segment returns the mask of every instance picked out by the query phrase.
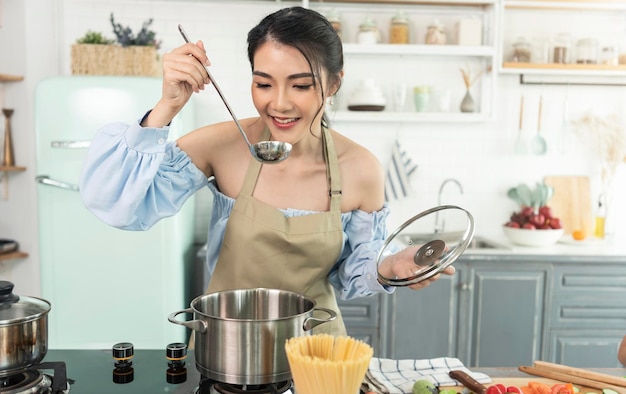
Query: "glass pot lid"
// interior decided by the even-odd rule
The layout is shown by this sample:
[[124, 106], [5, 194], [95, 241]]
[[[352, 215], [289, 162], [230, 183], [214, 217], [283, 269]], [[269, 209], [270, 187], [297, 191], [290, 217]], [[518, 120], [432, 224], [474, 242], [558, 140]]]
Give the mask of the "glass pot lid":
[[[416, 215], [405, 222], [394, 231], [386, 240], [378, 255], [377, 260], [379, 269], [378, 276], [380, 282], [386, 285], [395, 286], [409, 286], [430, 278], [440, 273], [457, 259], [465, 250], [471, 241], [474, 234], [474, 221], [472, 215], [464, 209], [453, 205], [443, 205], [426, 210]], [[413, 256], [413, 260], [407, 259], [397, 260], [393, 259], [385, 260], [390, 256], [402, 251]], [[393, 276], [389, 278], [389, 272], [394, 272]], [[388, 274], [381, 273], [383, 269]]]
[[13, 293], [14, 283], [7, 281], [0, 281], [0, 327], [10, 325], [19, 324], [35, 320], [48, 313], [51, 307], [49, 302], [40, 298], [24, 296], [19, 296]]

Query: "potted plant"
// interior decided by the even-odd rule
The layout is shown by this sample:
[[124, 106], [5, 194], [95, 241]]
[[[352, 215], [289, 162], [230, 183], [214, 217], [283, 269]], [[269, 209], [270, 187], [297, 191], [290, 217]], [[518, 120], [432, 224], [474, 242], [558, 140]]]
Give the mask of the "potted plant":
[[132, 29], [115, 21], [114, 14], [110, 13], [110, 20], [115, 39], [106, 38], [102, 33], [89, 30], [84, 36], [79, 38], [71, 49], [71, 62], [72, 74], [87, 75], [159, 76], [158, 52], [161, 42], [156, 39], [156, 33], [150, 29], [153, 20], [149, 19], [144, 22], [139, 32], [135, 35]]

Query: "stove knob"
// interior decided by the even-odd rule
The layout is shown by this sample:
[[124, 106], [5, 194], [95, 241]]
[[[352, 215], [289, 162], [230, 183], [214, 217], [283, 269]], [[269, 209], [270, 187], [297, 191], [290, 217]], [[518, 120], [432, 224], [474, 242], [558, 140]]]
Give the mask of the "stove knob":
[[184, 360], [187, 356], [187, 345], [183, 343], [172, 343], [166, 346], [166, 358], [171, 361], [180, 361]]
[[168, 361], [168, 368], [166, 372], [166, 381], [171, 384], [179, 384], [185, 382], [187, 378], [187, 371], [185, 367], [185, 360], [187, 356], [187, 345], [183, 343], [172, 343], [166, 346], [166, 357]]
[[112, 356], [115, 361], [115, 366], [122, 365], [128, 365], [128, 366], [132, 365], [132, 359], [134, 356], [134, 347], [132, 343], [126, 342], [121, 342], [113, 345], [112, 350]]

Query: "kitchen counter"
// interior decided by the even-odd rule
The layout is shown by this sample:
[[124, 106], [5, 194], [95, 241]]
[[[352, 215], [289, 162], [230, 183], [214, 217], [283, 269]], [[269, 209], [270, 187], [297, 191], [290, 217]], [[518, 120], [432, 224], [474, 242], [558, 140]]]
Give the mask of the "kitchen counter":
[[518, 261], [520, 257], [537, 258], [544, 256], [549, 256], [553, 262], [561, 261], [570, 262], [578, 260], [584, 260], [588, 261], [588, 257], [602, 257], [603, 261], [621, 263], [626, 263], [626, 241], [588, 239], [581, 241], [576, 241], [565, 237], [554, 245], [543, 247], [528, 247], [515, 245], [503, 237], [481, 237], [491, 242], [498, 247], [490, 248], [480, 248], [468, 249], [463, 253], [463, 258], [474, 259], [478, 257], [482, 260], [493, 258], [503, 259], [512, 258]]
[[[133, 361], [134, 377], [132, 382], [124, 384], [117, 384], [113, 382], [113, 371], [114, 367], [111, 350], [64, 350], [50, 349], [44, 360], [45, 362], [62, 361], [66, 364], [68, 378], [73, 381], [70, 388], [71, 394], [102, 394], [125, 393], [139, 394], [150, 393], [191, 394], [198, 385], [200, 376], [195, 366], [193, 354], [189, 354], [186, 364], [187, 380], [180, 384], [171, 384], [166, 382], [167, 361], [165, 357], [165, 350], [136, 350]], [[509, 381], [542, 380], [540, 378], [529, 375], [514, 368], [471, 368], [471, 370], [485, 373], [494, 379], [494, 382]], [[592, 369], [592, 370], [618, 376], [624, 376], [626, 370], [621, 368]]]

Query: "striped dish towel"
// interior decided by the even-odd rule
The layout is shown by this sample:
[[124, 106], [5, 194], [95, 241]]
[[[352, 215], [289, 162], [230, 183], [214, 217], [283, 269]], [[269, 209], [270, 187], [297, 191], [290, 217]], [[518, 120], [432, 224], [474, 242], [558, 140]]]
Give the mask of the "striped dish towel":
[[399, 142], [397, 139], [394, 143], [390, 162], [387, 169], [385, 188], [385, 200], [390, 201], [406, 197], [411, 197], [413, 194], [410, 184], [409, 179], [412, 173], [417, 169], [417, 165], [413, 163], [411, 159], [401, 147]]
[[370, 362], [365, 378], [365, 383], [369, 385], [369, 389], [377, 393], [384, 394], [411, 394], [413, 385], [418, 380], [424, 379], [429, 380], [437, 387], [444, 386], [453, 386], [460, 385], [456, 380], [449, 377], [448, 373], [453, 370], [460, 370], [465, 372], [481, 383], [486, 384], [491, 382], [491, 378], [486, 374], [469, 371], [462, 363], [459, 359], [446, 357], [418, 360], [397, 360], [377, 358], [373, 357]]

